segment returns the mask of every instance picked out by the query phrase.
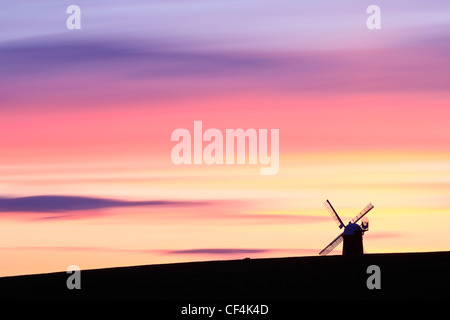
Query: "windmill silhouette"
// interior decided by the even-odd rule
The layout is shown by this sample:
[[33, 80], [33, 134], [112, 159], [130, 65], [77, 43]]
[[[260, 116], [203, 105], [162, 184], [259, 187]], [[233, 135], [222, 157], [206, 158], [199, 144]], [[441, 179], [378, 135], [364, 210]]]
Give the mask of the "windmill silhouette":
[[344, 224], [331, 204], [327, 199], [324, 205], [338, 225], [341, 230], [344, 226], [344, 232], [337, 237], [327, 246], [318, 254], [321, 255], [327, 255], [337, 247], [342, 241], [344, 242], [343, 249], [343, 255], [361, 255], [364, 253], [363, 248], [363, 244], [362, 237], [364, 233], [368, 231], [368, 222], [367, 217], [362, 221], [361, 226], [356, 223], [367, 214], [374, 206], [370, 203], [356, 216], [346, 225]]

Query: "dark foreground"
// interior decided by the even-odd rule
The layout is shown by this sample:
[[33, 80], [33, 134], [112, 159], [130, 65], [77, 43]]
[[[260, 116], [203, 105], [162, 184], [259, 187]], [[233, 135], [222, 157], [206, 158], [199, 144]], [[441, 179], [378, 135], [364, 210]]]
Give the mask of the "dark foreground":
[[[278, 300], [331, 299], [450, 299], [450, 252], [435, 252], [431, 253], [369, 254], [355, 259], [341, 256], [255, 259], [187, 263], [125, 267], [81, 271], [81, 290], [69, 290], [66, 286], [66, 280], [70, 275], [65, 272], [0, 278], [0, 299], [115, 299], [190, 300], [224, 300], [237, 301], [241, 300], [263, 301]], [[366, 282], [369, 276], [366, 269], [371, 265], [377, 265], [380, 269], [380, 279], [381, 289], [368, 289]]]

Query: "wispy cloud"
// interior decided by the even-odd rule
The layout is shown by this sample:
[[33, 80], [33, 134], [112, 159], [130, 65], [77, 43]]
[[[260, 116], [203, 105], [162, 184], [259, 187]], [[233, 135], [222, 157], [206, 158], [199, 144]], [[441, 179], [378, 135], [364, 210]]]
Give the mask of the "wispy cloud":
[[142, 249], [122, 248], [87, 246], [23, 246], [21, 247], [0, 247], [0, 250], [43, 251], [52, 251], [71, 252], [78, 251], [101, 252], [116, 252], [134, 254], [146, 254], [169, 255], [189, 255], [224, 256], [222, 257], [229, 256], [231, 257], [242, 254], [249, 255], [254, 254], [260, 256], [260, 254], [271, 253], [286, 254], [286, 256], [299, 255], [297, 256], [313, 255], [317, 255], [320, 250], [318, 249], [312, 249], [300, 248], [296, 249], [286, 248], [199, 248], [175, 250], [153, 249]]
[[404, 237], [405, 235], [405, 233], [399, 232], [387, 232], [389, 231], [382, 232], [372, 231], [366, 234], [365, 233], [365, 237], [372, 239], [386, 239]]
[[204, 204], [205, 203], [177, 201], [159, 201], [155, 200], [149, 201], [129, 201], [114, 199], [109, 199], [89, 197], [75, 196], [47, 195], [41, 195], [37, 196], [33, 196], [12, 198], [0, 198], [0, 212], [25, 212], [48, 213], [58, 213], [72, 211], [94, 210], [98, 209], [124, 207], [147, 206], [188, 206]]
[[166, 251], [167, 254], [207, 254], [222, 255], [239, 254], [262, 253], [269, 252], [272, 250], [268, 249], [251, 249], [229, 248], [202, 248], [200, 249], [177, 250]]
[[0, 67], [1, 74], [13, 77], [24, 75], [37, 75], [64, 74], [71, 73], [76, 74], [93, 71], [130, 77], [165, 78], [213, 76], [224, 76], [236, 72], [243, 73], [253, 70], [270, 67], [272, 63], [280, 62], [269, 57], [250, 55], [251, 54], [210, 51], [199, 51], [184, 43], [170, 43], [159, 40], [147, 40], [140, 42], [118, 39], [101, 40], [93, 38], [73, 39], [54, 37], [18, 41], [0, 44], [0, 57], [3, 62]]
[[258, 249], [252, 248], [198, 248], [196, 249], [174, 250], [169, 250], [164, 252], [165, 254], [174, 255], [212, 255], [231, 256], [235, 255], [244, 254], [248, 255], [255, 254], [260, 255], [258, 254], [272, 253], [285, 254], [286, 256], [299, 255], [303, 256], [306, 255], [317, 255], [320, 249], [304, 249], [306, 248], [292, 249], [285, 248], [280, 249], [276, 249], [272, 248], [268, 249], [260, 248]]
[[[449, 37], [427, 39], [425, 48], [423, 38], [416, 38], [402, 45], [366, 50], [358, 49], [319, 51], [306, 50], [295, 52], [259, 52], [240, 50], [206, 50], [196, 44], [174, 39], [170, 42], [157, 39], [147, 39], [143, 41], [132, 41], [118, 38], [114, 39], [45, 37], [38, 39], [17, 41], [0, 44], [0, 84], [9, 88], [0, 99], [17, 98], [18, 90], [31, 90], [26, 96], [32, 96], [41, 92], [51, 93], [60, 99], [60, 91], [71, 87], [78, 95], [81, 89], [87, 97], [104, 96], [107, 89], [109, 95], [123, 95], [135, 99], [155, 97], [159, 98], [197, 94], [231, 92], [239, 90], [269, 90], [287, 92], [353, 92], [411, 90], [425, 91], [430, 90], [448, 90], [450, 81], [448, 70], [445, 66], [449, 65], [449, 47], [441, 43]], [[47, 83], [41, 80], [49, 77], [60, 80]], [[107, 86], [98, 85], [100, 79], [104, 79]]]
[[[292, 214], [255, 212], [248, 212], [244, 209], [236, 209], [235, 205], [245, 206], [250, 202], [246, 201], [203, 200], [189, 201], [165, 200], [133, 201], [117, 199], [80, 196], [46, 195], [35, 195], [37, 196], [16, 197], [8, 198], [0, 196], [0, 214], [4, 213], [9, 218], [13, 217], [44, 221], [55, 220], [100, 217], [109, 214], [105, 209], [141, 207], [158, 208], [169, 208], [175, 210], [152, 212], [153, 222], [158, 223], [173, 223], [174, 219], [193, 224], [206, 224], [219, 221], [224, 224], [255, 225], [272, 224], [302, 224], [317, 223], [328, 221], [328, 217], [312, 215], [305, 213]], [[120, 212], [129, 214], [128, 210]], [[117, 211], [115, 215], [121, 215]]]

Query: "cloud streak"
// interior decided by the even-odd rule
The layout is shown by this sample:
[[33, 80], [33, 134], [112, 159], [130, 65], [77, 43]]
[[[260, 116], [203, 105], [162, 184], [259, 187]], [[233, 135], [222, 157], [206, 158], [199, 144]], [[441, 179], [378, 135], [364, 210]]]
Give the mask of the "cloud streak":
[[42, 195], [38, 196], [34, 196], [11, 198], [0, 198], [0, 212], [25, 212], [48, 213], [58, 213], [72, 211], [79, 211], [126, 207], [145, 206], [189, 206], [203, 204], [201, 203], [179, 201], [159, 201], [155, 200], [149, 201], [129, 201], [113, 199], [96, 198], [92, 197], [72, 196], [48, 195]]
[[[254, 225], [268, 224], [272, 225], [279, 224], [305, 224], [327, 222], [329, 217], [304, 214], [284, 214], [250, 213], [236, 209], [231, 205], [232, 201], [225, 204], [222, 200], [188, 201], [165, 200], [135, 201], [79, 196], [45, 195], [35, 195], [37, 196], [16, 197], [10, 198], [0, 197], [0, 212], [11, 217], [20, 215], [7, 215], [11, 213], [23, 215], [32, 220], [46, 221], [66, 219], [97, 217], [107, 214], [102, 209], [122, 209], [137, 207], [160, 208], [176, 208], [171, 211], [155, 211], [152, 215], [154, 223], [173, 223], [174, 219], [183, 221], [208, 224], [217, 221], [221, 221], [225, 224]], [[129, 213], [129, 210], [122, 210], [119, 214]]]
[[242, 254], [250, 255], [253, 254], [257, 255], [266, 253], [269, 254], [271, 253], [286, 254], [286, 256], [295, 255], [318, 255], [319, 249], [308, 249], [304, 248], [294, 249], [276, 249], [272, 248], [268, 249], [260, 248], [261, 249], [249, 248], [195, 248], [197, 249], [173, 250], [169, 250], [164, 252], [165, 254], [174, 255], [213, 255], [230, 256]]
[[146, 254], [169, 255], [194, 255], [227, 256], [231, 256], [243, 254], [249, 255], [254, 254], [260, 256], [259, 254], [280, 253], [286, 254], [286, 256], [295, 255], [299, 255], [303, 256], [308, 255], [317, 255], [320, 250], [318, 249], [313, 249], [299, 248], [297, 249], [285, 248], [208, 248], [181, 249], [177, 250], [151, 249], [132, 249], [122, 248], [86, 246], [24, 246], [20, 247], [0, 247], [0, 250], [43, 251], [72, 252], [80, 251], [91, 252], [111, 252], [135, 254]]
[[260, 253], [264, 253], [272, 251], [269, 249], [250, 249], [228, 248], [201, 248], [199, 249], [177, 250], [166, 251], [167, 254], [205, 254], [222, 255], [243, 254]]
[[[427, 47], [422, 46], [425, 40], [417, 38], [402, 46], [365, 50], [317, 51], [307, 50], [296, 52], [257, 52], [242, 50], [231, 51], [204, 49], [194, 43], [173, 39], [172, 42], [153, 39], [131, 41], [124, 39], [113, 39], [44, 37], [40, 39], [24, 40], [0, 44], [0, 84], [11, 89], [5, 90], [4, 101], [18, 96], [18, 90], [31, 90], [25, 95], [32, 96], [46, 91], [60, 100], [59, 91], [71, 88], [67, 94], [83, 92], [86, 97], [109, 96], [112, 101], [117, 98], [110, 95], [125, 96], [131, 99], [158, 98], [198, 94], [231, 92], [239, 90], [269, 90], [287, 92], [359, 92], [409, 90], [448, 90], [450, 81], [447, 65], [449, 65], [449, 46], [441, 44], [449, 37], [427, 39]], [[43, 79], [59, 79], [46, 83]], [[65, 84], [61, 88], [58, 83]]]
[[138, 41], [134, 42], [122, 39], [107, 39], [101, 40], [93, 38], [83, 39], [50, 38], [11, 42], [0, 45], [0, 57], [3, 62], [0, 67], [1, 74], [14, 77], [22, 75], [40, 75], [94, 72], [102, 72], [106, 74], [114, 74], [129, 77], [175, 78], [180, 77], [221, 76], [237, 71], [241, 72], [269, 67], [271, 62], [278, 63], [277, 61], [268, 57], [261, 57], [243, 54], [194, 50], [189, 46], [182, 43], [176, 44], [168, 43], [158, 40], [147, 40], [142, 43]]

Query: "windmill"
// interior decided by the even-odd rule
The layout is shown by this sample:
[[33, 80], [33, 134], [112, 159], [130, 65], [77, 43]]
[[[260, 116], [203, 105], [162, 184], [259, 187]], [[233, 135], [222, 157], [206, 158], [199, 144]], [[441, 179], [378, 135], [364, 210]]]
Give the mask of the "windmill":
[[368, 221], [366, 216], [362, 221], [361, 226], [356, 223], [367, 214], [374, 206], [370, 203], [356, 216], [346, 225], [344, 224], [331, 204], [327, 199], [324, 205], [338, 225], [340, 229], [344, 228], [344, 231], [319, 253], [319, 255], [327, 255], [339, 245], [342, 241], [344, 242], [343, 249], [343, 255], [362, 255], [363, 253], [362, 235], [368, 230]]

